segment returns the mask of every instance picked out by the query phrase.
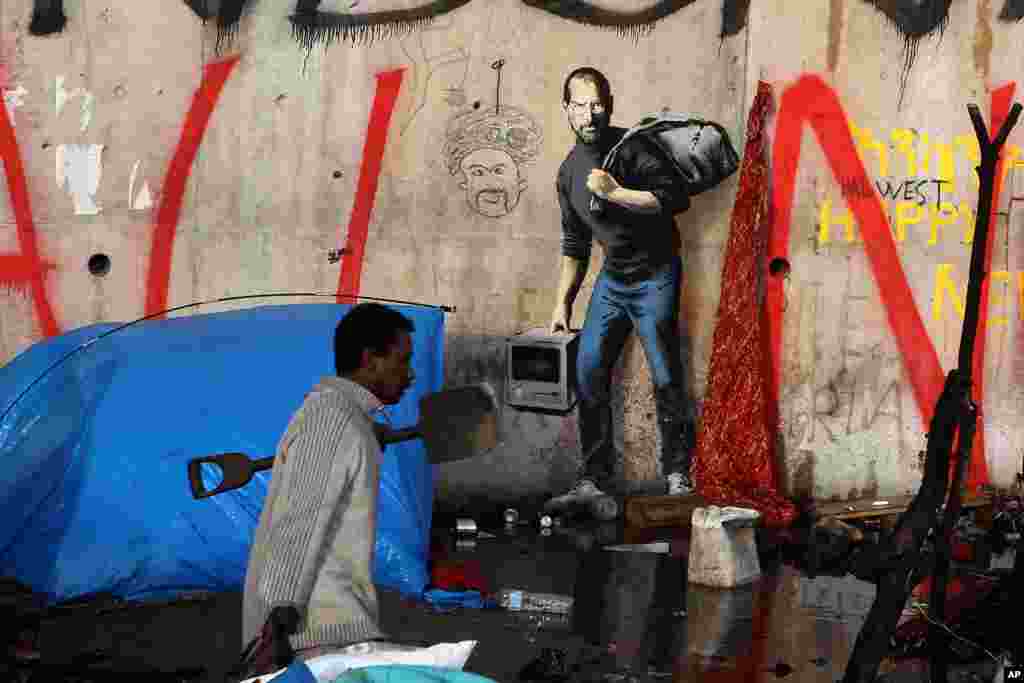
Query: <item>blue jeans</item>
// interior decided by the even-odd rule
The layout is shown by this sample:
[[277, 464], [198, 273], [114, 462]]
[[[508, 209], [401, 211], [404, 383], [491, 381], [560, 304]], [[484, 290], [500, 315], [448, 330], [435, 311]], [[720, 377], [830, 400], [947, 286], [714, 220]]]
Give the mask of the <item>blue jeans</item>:
[[630, 332], [635, 329], [644, 350], [654, 385], [658, 423], [661, 439], [661, 460], [664, 474], [689, 471], [695, 437], [692, 421], [688, 419], [687, 403], [681, 359], [678, 307], [682, 266], [678, 257], [649, 278], [629, 285], [617, 282], [602, 271], [595, 284], [580, 339], [577, 361], [577, 390], [579, 398], [579, 427], [584, 466], [584, 476], [602, 486], [614, 478], [616, 459], [612, 428], [611, 391], [611, 374]]

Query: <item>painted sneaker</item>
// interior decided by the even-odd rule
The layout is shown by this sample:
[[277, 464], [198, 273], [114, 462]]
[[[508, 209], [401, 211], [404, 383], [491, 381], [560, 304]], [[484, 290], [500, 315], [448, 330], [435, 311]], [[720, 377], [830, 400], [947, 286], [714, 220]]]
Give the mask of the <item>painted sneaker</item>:
[[683, 496], [693, 494], [694, 490], [693, 482], [687, 474], [683, 472], [672, 472], [667, 476], [668, 484], [668, 495], [678, 495]]

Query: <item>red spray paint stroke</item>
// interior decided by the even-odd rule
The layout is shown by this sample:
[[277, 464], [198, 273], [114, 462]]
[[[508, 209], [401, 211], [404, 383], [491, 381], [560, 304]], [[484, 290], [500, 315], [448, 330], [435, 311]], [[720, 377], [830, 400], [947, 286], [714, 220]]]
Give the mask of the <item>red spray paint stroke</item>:
[[[863, 233], [863, 240], [889, 323], [902, 357], [922, 419], [929, 424], [945, 378], [938, 356], [930, 340], [902, 268], [886, 213], [876, 191], [867, 196], [850, 190], [861, 182], [870, 187], [867, 174], [852, 139], [848, 122], [837, 96], [820, 77], [809, 75], [801, 78], [782, 95], [773, 150], [774, 183], [772, 232], [769, 242], [769, 260], [788, 257], [790, 227], [803, 124], [810, 124], [836, 178], [853, 178], [853, 183], [841, 183], [845, 200]], [[766, 301], [772, 363], [771, 386], [774, 396], [778, 397], [781, 379], [782, 325], [784, 295], [782, 278], [769, 276]], [[979, 431], [972, 454], [973, 464], [968, 473], [967, 487], [976, 487], [987, 482], [982, 435]]]
[[206, 65], [201, 83], [195, 94], [183, 126], [181, 137], [167, 171], [163, 186], [162, 196], [158, 207], [151, 249], [148, 276], [145, 315], [153, 315], [166, 309], [173, 252], [173, 246], [187, 182], [192, 165], [223, 86], [239, 60], [239, 55], [229, 59]]
[[[975, 450], [969, 463], [966, 476], [968, 482], [987, 481], [987, 464], [984, 458], [974, 457], [980, 447], [983, 454], [985, 414], [984, 405], [985, 353], [987, 338], [989, 311], [989, 291], [991, 283], [991, 267], [994, 245], [998, 237], [999, 217], [998, 213], [999, 199], [1002, 188], [1005, 156], [1001, 156], [996, 171], [984, 265], [986, 276], [982, 282], [979, 317], [979, 330], [972, 360], [973, 379], [972, 390], [972, 398], [978, 409], [979, 428], [977, 432]], [[994, 137], [1007, 119], [1017, 84], [1013, 82], [999, 88], [991, 94], [991, 115], [988, 131], [990, 137]]]
[[346, 252], [343, 259], [337, 292], [337, 303], [352, 303], [359, 294], [362, 270], [369, 223], [374, 203], [390, 121], [401, 86], [404, 70], [400, 68], [378, 74], [375, 96], [370, 115], [355, 199], [350, 218], [347, 237]]
[[11, 205], [14, 211], [20, 252], [13, 254], [0, 254], [0, 284], [18, 288], [28, 286], [34, 303], [36, 318], [42, 333], [45, 337], [55, 336], [61, 332], [46, 292], [46, 273], [54, 268], [53, 263], [44, 263], [40, 258], [26, 178], [14, 129], [3, 100], [4, 87], [0, 87], [0, 154], [3, 160]]

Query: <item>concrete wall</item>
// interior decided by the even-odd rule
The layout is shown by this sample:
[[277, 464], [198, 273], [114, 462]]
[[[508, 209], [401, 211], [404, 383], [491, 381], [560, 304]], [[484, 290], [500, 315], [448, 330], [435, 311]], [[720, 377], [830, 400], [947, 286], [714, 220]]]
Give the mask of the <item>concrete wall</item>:
[[[820, 0], [797, 4], [783, 0], [594, 0], [585, 4], [511, 0], [323, 0], [319, 10], [361, 17], [415, 18], [424, 7], [433, 21], [394, 21], [307, 51], [292, 36], [293, 0], [248, 2], [233, 42], [217, 53], [216, 21], [202, 24], [188, 3], [169, 0], [84, 0], [67, 4], [65, 29], [42, 37], [31, 33], [32, 0], [6, 0], [0, 7], [0, 79], [15, 140], [0, 129], [7, 192], [0, 192], [0, 360], [6, 361], [43, 336], [99, 321], [124, 320], [197, 300], [267, 291], [338, 291], [339, 279], [358, 272], [360, 294], [450, 305], [446, 359], [449, 384], [488, 380], [502, 390], [504, 336], [548, 322], [557, 278], [560, 224], [552, 180], [573, 139], [559, 102], [562, 79], [572, 67], [590, 64], [609, 74], [616, 96], [615, 122], [625, 126], [661, 108], [697, 114], [724, 124], [741, 152], [747, 116], [759, 79], [772, 84], [777, 100], [802, 77], [818, 76], [850, 120], [871, 183], [901, 194], [886, 202], [898, 256], [926, 333], [906, 342], [923, 355], [932, 343], [944, 371], [955, 366], [969, 253], [965, 238], [977, 201], [967, 103], [978, 103], [988, 118], [992, 89], [1024, 79], [1024, 5], [1020, 0], [902, 1]], [[781, 409], [787, 489], [826, 497], [913, 491], [926, 432], [906, 364], [889, 324], [913, 313], [886, 309], [858, 224], [849, 242], [842, 221], [850, 210], [820, 142], [805, 125], [803, 144], [775, 149], [774, 163], [799, 161], [788, 244], [791, 267], [783, 325]], [[993, 483], [1008, 485], [1021, 463], [1024, 360], [1024, 165], [1008, 163], [994, 243], [983, 412], [988, 469]], [[579, 462], [575, 420], [505, 408], [501, 417], [506, 444], [492, 456], [442, 467], [438, 491], [444, 497], [530, 494], [567, 485]], [[689, 380], [698, 399], [704, 393], [719, 293], [746, 284], [719, 281], [738, 177], [734, 176], [678, 218], [685, 269], [683, 299]], [[469, 123], [495, 107], [519, 183], [508, 184], [515, 201], [507, 213], [472, 206], [447, 153], [461, 145], [483, 147]], [[627, 475], [643, 479], [658, 475], [653, 395], [642, 351], [633, 338], [621, 363], [615, 405]], [[643, 13], [664, 17], [639, 31], [592, 26], [551, 11], [584, 5], [624, 26]], [[597, 248], [573, 320], [580, 326], [602, 255]], [[779, 116], [799, 118], [823, 98], [796, 96]], [[109, 274], [92, 275], [86, 263], [100, 252], [110, 257]], [[1021, 124], [1006, 151], [1011, 162], [1024, 144]], [[328, 253], [346, 245], [351, 251], [336, 262]]]

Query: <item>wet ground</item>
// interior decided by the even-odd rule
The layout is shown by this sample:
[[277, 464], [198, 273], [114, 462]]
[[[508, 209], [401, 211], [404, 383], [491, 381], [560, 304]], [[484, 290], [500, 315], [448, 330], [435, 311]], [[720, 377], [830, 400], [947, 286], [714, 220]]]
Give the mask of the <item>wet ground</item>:
[[[501, 681], [515, 681], [521, 668], [544, 647], [564, 648], [569, 662], [582, 664], [573, 680], [756, 681], [833, 681], [841, 677], [854, 640], [874, 597], [874, 586], [856, 580], [826, 577], [810, 580], [765, 554], [763, 577], [752, 585], [728, 590], [707, 588], [686, 582], [689, 536], [676, 530], [631, 534], [613, 525], [582, 528], [555, 528], [546, 536], [531, 529], [508, 535], [503, 529], [490, 529], [496, 538], [478, 540], [473, 549], [454, 549], [448, 560], [478, 562], [484, 576], [493, 577], [494, 587], [516, 587], [573, 596], [574, 608], [570, 618], [545, 620], [521, 614], [521, 626], [493, 646], [482, 640], [466, 668]], [[607, 545], [656, 543], [660, 540], [668, 543], [648, 550], [605, 550]]]
[[[489, 591], [511, 588], [570, 596], [575, 600], [571, 616], [493, 610], [459, 609], [444, 613], [386, 592], [381, 595], [382, 627], [398, 641], [423, 644], [469, 640], [480, 641], [465, 669], [504, 683], [520, 681], [519, 672], [550, 648], [564, 656], [572, 681], [745, 681], [829, 682], [841, 679], [854, 642], [874, 597], [875, 586], [852, 578], [819, 577], [812, 580], [780, 562], [770, 543], [761, 542], [763, 577], [752, 585], [730, 590], [705, 588], [687, 582], [688, 537], [682, 530], [636, 533], [617, 525], [553, 528], [549, 535], [528, 524], [506, 530], [499, 520], [495, 524], [480, 523], [483, 534], [470, 542], [444, 530], [453, 528], [452, 518], [436, 517], [433, 555], [436, 562], [481, 577]], [[240, 594], [223, 594], [169, 604], [113, 609], [100, 615], [90, 607], [45, 623], [40, 633], [39, 652], [58, 680], [60, 668], [88, 652], [105, 651], [115, 655], [108, 666], [119, 671], [184, 671], [178, 679], [220, 681], [240, 652]], [[668, 552], [614, 551], [602, 547], [623, 542], [653, 542], [660, 538], [668, 541]], [[885, 680], [918, 681], [925, 677], [905, 671], [890, 673]], [[205, 669], [202, 679], [188, 674], [187, 670]]]

